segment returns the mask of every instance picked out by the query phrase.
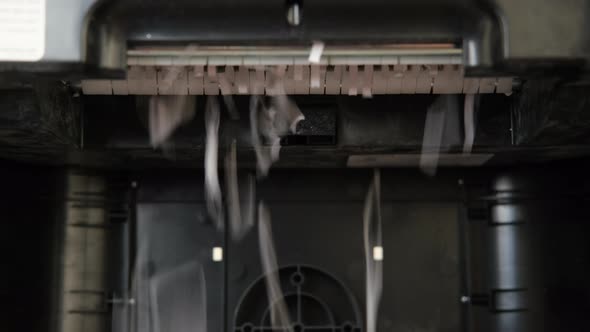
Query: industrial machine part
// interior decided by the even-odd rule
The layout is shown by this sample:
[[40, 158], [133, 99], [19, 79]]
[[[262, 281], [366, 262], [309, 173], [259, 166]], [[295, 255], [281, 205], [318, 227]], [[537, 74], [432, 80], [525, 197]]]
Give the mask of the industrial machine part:
[[7, 225], [1, 242], [0, 331], [104, 332], [201, 331], [339, 331], [587, 331], [590, 306], [587, 189], [590, 130], [588, 76], [587, 2], [582, 0], [412, 0], [389, 1], [151, 0], [0, 0], [0, 142], [1, 216]]

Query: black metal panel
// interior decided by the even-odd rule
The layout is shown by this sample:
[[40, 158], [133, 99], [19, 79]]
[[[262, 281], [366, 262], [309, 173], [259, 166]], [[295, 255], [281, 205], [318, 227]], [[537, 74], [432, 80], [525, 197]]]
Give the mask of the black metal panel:
[[[458, 220], [456, 200], [458, 196], [457, 180], [452, 174], [433, 181], [415, 172], [383, 172], [383, 200], [384, 286], [378, 326], [380, 330], [395, 329], [429, 328], [444, 331], [458, 330], [460, 324], [459, 305]], [[279, 266], [299, 265], [316, 267], [341, 281], [352, 293], [364, 313], [365, 284], [362, 233], [362, 219], [363, 203], [370, 178], [370, 172], [361, 171], [274, 172], [259, 188], [259, 198], [264, 199], [271, 211], [273, 232]], [[236, 319], [232, 314], [248, 289], [261, 275], [257, 229], [255, 228], [239, 243], [229, 243], [228, 326]], [[333, 311], [338, 312], [344, 309], [335, 307]], [[344, 320], [356, 322], [352, 317]]]
[[[587, 164], [550, 164], [544, 169], [525, 167], [503, 176], [498, 169], [441, 172], [434, 178], [423, 176], [417, 171], [383, 170], [384, 289], [379, 324], [380, 330], [429, 329], [437, 331], [456, 331], [460, 329], [460, 298], [465, 295], [464, 306], [471, 306], [472, 330], [483, 331], [588, 331], [587, 313], [590, 308], [590, 292], [587, 281], [590, 274], [590, 249], [587, 239], [590, 232], [588, 204], [589, 183], [586, 179]], [[361, 232], [363, 200], [371, 177], [370, 171], [275, 170], [258, 188], [258, 195], [270, 206], [280, 266], [305, 266], [304, 275], [309, 276], [310, 286], [336, 279], [345, 286], [341, 294], [352, 294], [362, 314], [364, 306], [364, 272]], [[205, 218], [201, 172], [161, 170], [132, 175], [138, 187], [138, 227], [149, 234], [144, 238], [152, 245], [150, 271], [156, 273], [190, 260], [200, 260], [206, 269], [211, 322], [218, 331], [230, 331], [241, 297], [261, 274], [256, 229], [240, 242], [223, 242], [226, 235], [215, 231]], [[56, 233], [56, 217], [63, 204], [61, 177], [53, 170], [12, 165], [2, 167], [2, 215], [7, 227], [2, 243], [3, 269], [0, 306], [7, 315], [3, 321], [3, 330], [45, 331], [56, 310], [59, 290], [52, 274], [58, 266], [52, 244], [59, 244], [61, 239]], [[462, 295], [459, 256], [459, 207], [464, 198], [469, 205], [476, 202], [468, 224], [469, 256], [468, 293]], [[225, 246], [225, 263], [210, 262], [211, 246]], [[118, 177], [108, 177], [110, 185], [109, 196], [115, 202], [121, 201]], [[325, 294], [313, 293], [310, 306]], [[490, 206], [489, 214], [481, 213], [482, 202]], [[462, 196], [459, 178], [468, 190]], [[112, 248], [111, 255], [122, 249], [117, 245]], [[333, 312], [347, 311], [334, 307]], [[285, 270], [290, 278], [292, 270]]]
[[[294, 100], [306, 116], [306, 120], [300, 122], [296, 133], [285, 138], [282, 143], [281, 158], [276, 167], [344, 167], [348, 154], [420, 152], [427, 109], [437, 97], [432, 95], [397, 95], [392, 96], [375, 96], [370, 99], [342, 96], [296, 96]], [[164, 151], [152, 149], [149, 144], [147, 96], [84, 96], [84, 152], [80, 155], [103, 157], [105, 161], [129, 167], [151, 165], [201, 166], [204, 143], [204, 126], [203, 113], [206, 97], [197, 97], [196, 113], [193, 119], [179, 128], [171, 138], [169, 148]], [[510, 147], [511, 141], [509, 102], [513, 99], [502, 95], [483, 95], [477, 98], [476, 109], [477, 123], [475, 145], [475, 150], [498, 152]], [[238, 146], [238, 158], [242, 167], [254, 167], [254, 155], [251, 150], [248, 108], [248, 96], [235, 96], [234, 101], [241, 116], [239, 120], [231, 120], [223, 105], [221, 111], [221, 121], [219, 133], [220, 147], [225, 148], [235, 139]], [[460, 125], [456, 132], [448, 133], [456, 140], [447, 145], [453, 151], [461, 151], [463, 129]], [[462, 107], [451, 112], [458, 122], [463, 123], [460, 114]]]
[[514, 126], [515, 143], [527, 146], [544, 146], [552, 144], [587, 144], [590, 140], [590, 136], [586, 130], [590, 121], [589, 111], [590, 103], [586, 86], [569, 86], [563, 82], [547, 81], [533, 81], [525, 82], [518, 96], [513, 101], [512, 110]]
[[471, 297], [467, 299], [474, 306], [471, 311], [472, 329], [486, 331], [561, 331], [566, 325], [568, 330], [583, 331], [588, 329], [586, 314], [590, 301], [587, 283], [577, 278], [588, 273], [590, 247], [585, 239], [589, 233], [588, 222], [589, 213], [585, 207], [588, 199], [588, 183], [585, 179], [584, 164], [555, 165], [542, 170], [531, 168], [516, 170], [493, 177], [488, 194], [477, 194], [488, 207], [488, 218], [470, 217]]
[[3, 230], [0, 234], [0, 310], [2, 314], [2, 331], [20, 331], [24, 330], [38, 332], [48, 331], [56, 332], [54, 324], [57, 320], [57, 306], [60, 294], [57, 259], [59, 238], [58, 236], [59, 224], [57, 217], [59, 213], [59, 172], [54, 169], [33, 167], [20, 164], [9, 164], [3, 161], [0, 165], [1, 196], [0, 205]]
[[[169, 309], [157, 305], [166, 303], [165, 294], [167, 288], [156, 289], [156, 280], [163, 276], [176, 274], [187, 266], [195, 267], [195, 273], [203, 272], [204, 280], [194, 279], [185, 292], [195, 292], [195, 288], [203, 290], [198, 296], [206, 296], [206, 309], [194, 302], [186, 303], [192, 307], [196, 305], [194, 315], [198, 317], [200, 310], [206, 310], [207, 331], [224, 331], [225, 275], [225, 261], [217, 262], [212, 260], [213, 247], [224, 247], [224, 233], [217, 231], [207, 219], [207, 215], [203, 201], [187, 195], [187, 192], [201, 191], [200, 186], [179, 178], [183, 182], [162, 182], [162, 178], [155, 177], [150, 180], [139, 178], [135, 182], [139, 189], [137, 207], [137, 249], [136, 271], [141, 279], [146, 281], [138, 286], [140, 292], [148, 292], [152, 302], [148, 304], [152, 310], [141, 316], [142, 320], [156, 320], [164, 324], [164, 320], [179, 319], [186, 321], [188, 312], [183, 312], [183, 316], [173, 317]], [[158, 189], [158, 183], [164, 184], [165, 191]], [[175, 293], [178, 298], [183, 298], [183, 294]], [[180, 303], [174, 301], [172, 305]]]
[[[97, 167], [125, 168], [162, 167], [201, 167], [203, 162], [204, 130], [203, 110], [206, 97], [197, 97], [196, 115], [192, 121], [178, 129], [166, 151], [152, 149], [149, 144], [147, 96], [85, 96], [78, 98], [67, 84], [45, 82], [33, 90], [19, 90], [5, 91], [0, 98], [0, 104], [4, 107], [0, 119], [0, 154], [3, 158], [30, 162], [59, 165], [69, 164]], [[275, 167], [344, 167], [349, 154], [378, 154], [415, 153], [420, 151], [426, 110], [435, 97], [428, 95], [397, 95], [393, 96], [375, 96], [371, 99], [343, 96], [298, 96], [294, 99], [309, 119], [300, 123], [298, 135], [285, 139], [280, 161]], [[590, 155], [586, 142], [590, 141], [587, 100], [584, 86], [574, 86], [548, 81], [526, 81], [521, 91], [510, 96], [496, 95], [479, 95], [476, 104], [476, 124], [474, 152], [496, 154], [490, 164], [515, 164], [584, 157]], [[237, 96], [234, 100], [242, 116], [238, 122], [230, 120], [223, 106], [220, 133], [220, 145], [225, 148], [233, 139], [237, 140], [240, 166], [255, 167], [255, 156], [251, 150], [248, 115], [248, 96]], [[460, 152], [460, 141], [451, 151]], [[462, 127], [456, 137], [462, 138]]]
[[173, 42], [218, 43], [269, 43], [296, 44], [307, 43], [315, 39], [337, 42], [360, 42], [365, 43], [373, 41], [383, 42], [438, 41], [460, 41], [462, 32], [479, 20], [485, 17], [474, 2], [461, 0], [431, 1], [432, 0], [390, 2], [384, 1], [367, 1], [360, 3], [353, 1], [311, 1], [303, 3], [303, 19], [301, 25], [294, 28], [287, 23], [287, 1], [201, 1], [197, 3], [188, 1], [152, 1], [148, 2], [131, 0], [108, 5], [110, 14], [124, 20], [130, 42], [167, 43]]

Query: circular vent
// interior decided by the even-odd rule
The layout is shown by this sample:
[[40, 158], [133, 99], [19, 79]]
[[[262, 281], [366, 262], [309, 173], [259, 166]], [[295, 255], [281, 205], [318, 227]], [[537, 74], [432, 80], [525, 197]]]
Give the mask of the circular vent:
[[[290, 318], [292, 332], [329, 332], [360, 332], [363, 324], [358, 306], [352, 294], [340, 281], [325, 272], [312, 267], [296, 265], [280, 268], [278, 272], [281, 287]], [[269, 305], [264, 275], [247, 288], [236, 309], [234, 323], [234, 332], [287, 331], [287, 327], [273, 328], [270, 321], [271, 304]]]

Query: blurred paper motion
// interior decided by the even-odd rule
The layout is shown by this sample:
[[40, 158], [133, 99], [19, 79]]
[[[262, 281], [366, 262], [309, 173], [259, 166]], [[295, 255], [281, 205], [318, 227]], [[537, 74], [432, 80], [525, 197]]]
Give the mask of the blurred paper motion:
[[223, 100], [229, 115], [232, 120], [239, 120], [240, 118], [239, 112], [232, 96], [230, 95], [223, 95]]
[[206, 144], [205, 149], [205, 198], [207, 206], [207, 210], [210, 217], [214, 222], [218, 230], [222, 230], [224, 221], [221, 189], [220, 187], [218, 171], [218, 133], [220, 121], [220, 115], [219, 106], [216, 97], [208, 97], [205, 112]]
[[154, 332], [207, 332], [206, 287], [205, 278], [203, 270], [200, 264], [195, 261], [178, 267], [172, 270], [155, 275], [150, 281], [150, 286], [154, 327]]
[[278, 273], [278, 266], [273, 239], [270, 213], [264, 203], [260, 202], [258, 206], [258, 217], [259, 241], [260, 255], [265, 279], [269, 305], [271, 310], [271, 323], [273, 331], [280, 331], [293, 332], [288, 310], [280, 284]]
[[160, 203], [143, 203], [137, 214], [136, 251], [130, 295], [134, 302], [129, 307], [132, 314], [130, 318], [131, 325], [130, 332], [162, 332], [166, 331], [185, 332], [205, 332], [218, 324], [209, 318], [211, 313], [217, 310], [208, 300], [212, 295], [207, 290], [220, 284], [210, 274], [212, 263], [210, 253], [216, 241], [212, 239], [217, 233], [211, 226], [206, 224], [205, 204], [199, 204], [199, 209], [204, 212], [194, 215], [195, 208], [184, 204], [166, 203], [164, 208]]
[[241, 240], [246, 233], [254, 226], [255, 210], [255, 177], [248, 172], [246, 183], [246, 189], [242, 199], [240, 199], [240, 194], [238, 176], [236, 140], [233, 140], [229, 150], [225, 158], [225, 179], [227, 198], [227, 213], [229, 220], [231, 238], [235, 241]]
[[374, 172], [373, 180], [369, 187], [365, 201], [363, 217], [363, 229], [366, 270], [366, 306], [367, 332], [376, 332], [377, 319], [382, 292], [383, 282], [383, 272], [382, 263], [383, 257], [382, 236], [380, 190], [380, 172], [377, 168]]
[[164, 147], [176, 129], [193, 118], [195, 113], [195, 96], [159, 96], [150, 96], [149, 109], [149, 126], [150, 142], [153, 148], [157, 148]]
[[455, 95], [440, 95], [427, 110], [424, 131], [420, 161], [420, 167], [425, 174], [432, 176], [436, 174], [440, 152], [448, 150], [452, 145], [459, 144], [461, 135], [459, 121], [459, 112], [457, 98]]
[[166, 91], [172, 88], [175, 81], [180, 78], [184, 68], [183, 68], [179, 66], [168, 66], [166, 69], [161, 71], [164, 75], [162, 80], [160, 80], [159, 85], [159, 90], [164, 91]]
[[186, 332], [207, 332], [207, 302], [206, 282], [203, 269], [199, 262], [193, 261], [182, 265], [150, 276], [150, 265], [143, 265], [139, 272], [136, 276], [132, 291], [135, 296], [132, 308], [133, 313], [130, 331], [141, 332], [161, 332], [165, 331]]
[[260, 137], [259, 124], [259, 117], [267, 117], [268, 111], [264, 105], [262, 97], [256, 96], [252, 96], [250, 102], [250, 116], [251, 138], [256, 155], [257, 163], [257, 172], [259, 176], [265, 177], [268, 173], [268, 172], [273, 162], [269, 148], [265, 146], [264, 147]]
[[[304, 115], [293, 101], [286, 96], [281, 78], [281, 71], [277, 70], [272, 79], [274, 82], [272, 90], [273, 94], [270, 104], [267, 108], [261, 96], [252, 96], [250, 104], [250, 120], [252, 141], [257, 157], [257, 167], [259, 176], [266, 176], [272, 164], [278, 160], [281, 147], [280, 142], [281, 138], [290, 132], [295, 134], [298, 122], [305, 119]], [[270, 151], [263, 144], [270, 145]], [[262, 136], [264, 140], [263, 143], [260, 138]]]
[[427, 174], [431, 176], [435, 175], [438, 164], [438, 160], [441, 146], [446, 112], [444, 103], [441, 102], [441, 98], [438, 98], [430, 108], [428, 109], [425, 122], [420, 164], [420, 168]]
[[475, 137], [475, 116], [474, 112], [475, 96], [474, 94], [465, 94], [464, 107], [464, 131], [465, 133], [463, 149], [463, 153], [471, 153]]
[[269, 142], [272, 142], [271, 151], [276, 150], [270, 155], [278, 161], [278, 155], [280, 148], [280, 138], [290, 133], [296, 134], [297, 124], [305, 118], [297, 105], [289, 98], [285, 95], [276, 95], [271, 100], [271, 105], [269, 109], [269, 117], [272, 121], [264, 121], [265, 118], [259, 123], [261, 134], [269, 140]]
[[135, 263], [132, 277], [131, 292], [132, 296], [135, 300], [135, 304], [132, 308], [132, 317], [130, 321], [130, 331], [134, 332], [147, 331], [153, 331], [151, 315], [150, 288], [150, 270], [147, 264], [149, 260], [149, 247], [147, 239], [139, 239], [140, 242]]

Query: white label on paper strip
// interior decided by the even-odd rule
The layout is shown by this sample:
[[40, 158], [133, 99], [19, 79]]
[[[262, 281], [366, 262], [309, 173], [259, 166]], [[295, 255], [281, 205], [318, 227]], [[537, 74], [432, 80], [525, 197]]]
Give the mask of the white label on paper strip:
[[45, 46], [45, 34], [46, 0], [0, 0], [0, 61], [38, 61], [43, 57]]

